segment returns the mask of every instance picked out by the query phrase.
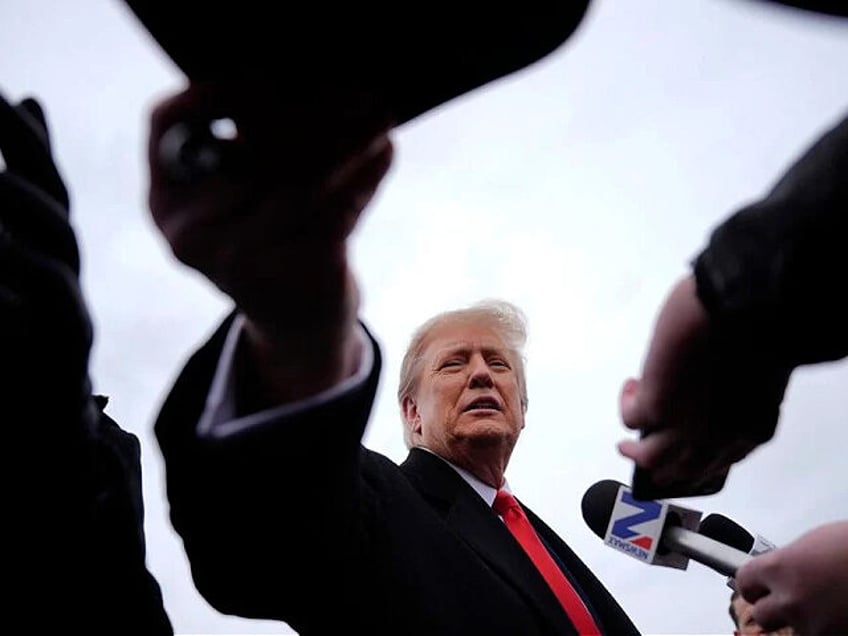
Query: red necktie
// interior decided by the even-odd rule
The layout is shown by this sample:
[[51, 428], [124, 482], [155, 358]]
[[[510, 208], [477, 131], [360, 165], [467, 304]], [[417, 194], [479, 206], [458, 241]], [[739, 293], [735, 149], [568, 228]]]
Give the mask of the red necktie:
[[564, 610], [580, 635], [601, 635], [600, 631], [582, 599], [567, 579], [539, 538], [518, 502], [511, 494], [503, 490], [498, 490], [493, 508], [503, 518], [506, 525], [532, 561], [560, 602]]

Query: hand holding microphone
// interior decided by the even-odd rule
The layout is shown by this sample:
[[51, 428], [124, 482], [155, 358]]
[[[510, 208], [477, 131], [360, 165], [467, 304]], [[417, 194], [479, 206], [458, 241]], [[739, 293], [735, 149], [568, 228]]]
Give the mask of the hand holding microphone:
[[845, 583], [845, 573], [848, 568], [848, 521], [826, 525], [806, 534], [782, 549], [760, 535], [753, 535], [733, 521], [719, 514], [710, 514], [702, 521], [698, 532], [749, 553], [753, 557], [740, 567], [735, 578], [728, 581], [728, 585], [739, 592], [752, 607], [751, 615], [759, 626], [767, 630], [778, 630], [789, 625], [799, 634], [819, 636], [848, 633], [848, 587]]
[[673, 288], [659, 313], [640, 377], [626, 381], [621, 391], [620, 410], [624, 425], [640, 432], [640, 440], [624, 440], [618, 446], [620, 453], [634, 462], [633, 488], [638, 496], [644, 498], [663, 498], [708, 495], [721, 490], [731, 467], [760, 445], [771, 439], [776, 429], [780, 408], [792, 368], [776, 360], [771, 352], [711, 319], [698, 296], [694, 276], [687, 276]]
[[848, 634], [848, 537], [848, 520], [828, 524], [812, 530], [786, 546], [756, 557], [739, 569], [736, 576], [736, 586], [745, 599], [753, 604], [753, 617], [764, 629], [775, 629], [788, 624], [803, 636], [826, 636]]

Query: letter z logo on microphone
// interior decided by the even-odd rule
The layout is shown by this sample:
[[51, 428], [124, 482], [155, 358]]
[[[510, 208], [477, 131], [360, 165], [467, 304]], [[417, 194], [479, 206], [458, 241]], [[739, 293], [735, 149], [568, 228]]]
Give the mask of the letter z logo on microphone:
[[628, 489], [622, 486], [619, 490], [604, 540], [606, 544], [639, 560], [649, 563], [653, 562], [665, 521], [667, 507], [655, 501], [635, 500]]

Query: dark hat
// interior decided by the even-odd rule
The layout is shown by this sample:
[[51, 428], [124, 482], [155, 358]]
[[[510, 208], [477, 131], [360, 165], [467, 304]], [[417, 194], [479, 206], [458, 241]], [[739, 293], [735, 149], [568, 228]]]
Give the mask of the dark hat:
[[296, 89], [330, 83], [359, 87], [379, 94], [390, 106], [400, 124], [456, 97], [534, 63], [563, 44], [583, 20], [590, 0], [522, 1], [516, 3], [472, 2], [433, 3], [323, 2], [316, 0], [307, 3], [243, 0], [227, 3], [179, 0], [125, 0], [166, 53], [188, 77], [197, 81], [263, 75]]

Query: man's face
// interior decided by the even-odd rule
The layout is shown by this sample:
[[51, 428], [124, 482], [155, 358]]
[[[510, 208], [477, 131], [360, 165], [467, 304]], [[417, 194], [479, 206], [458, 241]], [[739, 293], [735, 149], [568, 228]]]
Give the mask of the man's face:
[[524, 424], [517, 372], [517, 358], [493, 328], [479, 322], [463, 321], [438, 326], [425, 341], [422, 356], [417, 367], [417, 386], [412, 395], [404, 399], [402, 406], [407, 425], [411, 426], [414, 444], [424, 446], [449, 460], [465, 454], [477, 447], [501, 446], [505, 451], [507, 460]]
[[737, 629], [734, 633], [738, 636], [794, 636], [795, 632], [789, 627], [785, 627], [773, 632], [766, 632], [757, 624], [752, 615], [754, 607], [740, 596], [733, 600], [733, 604], [735, 613], [738, 618], [737, 623]]

